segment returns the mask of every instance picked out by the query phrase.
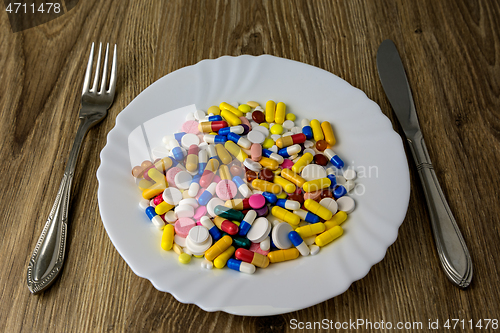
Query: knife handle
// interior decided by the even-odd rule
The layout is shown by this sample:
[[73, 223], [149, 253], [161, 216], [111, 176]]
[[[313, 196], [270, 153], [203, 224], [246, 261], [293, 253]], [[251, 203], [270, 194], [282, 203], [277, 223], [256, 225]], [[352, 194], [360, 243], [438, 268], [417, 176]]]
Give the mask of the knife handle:
[[422, 134], [419, 129], [412, 139], [408, 140], [417, 168], [422, 184], [428, 208], [429, 208], [430, 219], [435, 243], [441, 264], [448, 278], [458, 287], [465, 288], [471, 283], [472, 277], [472, 263], [470, 255], [464, 240], [443, 193], [438, 181], [429, 156]]

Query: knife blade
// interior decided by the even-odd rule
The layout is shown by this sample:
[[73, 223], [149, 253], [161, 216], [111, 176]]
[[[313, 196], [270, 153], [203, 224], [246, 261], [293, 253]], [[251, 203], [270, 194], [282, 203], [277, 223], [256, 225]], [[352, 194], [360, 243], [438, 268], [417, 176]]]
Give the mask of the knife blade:
[[378, 49], [376, 59], [379, 77], [383, 87], [398, 120], [402, 127], [414, 159], [423, 188], [429, 212], [434, 241], [436, 246], [441, 265], [447, 277], [457, 286], [465, 288], [471, 284], [473, 270], [471, 258], [465, 242], [440, 186], [431, 162], [420, 128], [411, 91], [402, 62], [396, 47], [392, 40], [388, 39], [382, 42]]

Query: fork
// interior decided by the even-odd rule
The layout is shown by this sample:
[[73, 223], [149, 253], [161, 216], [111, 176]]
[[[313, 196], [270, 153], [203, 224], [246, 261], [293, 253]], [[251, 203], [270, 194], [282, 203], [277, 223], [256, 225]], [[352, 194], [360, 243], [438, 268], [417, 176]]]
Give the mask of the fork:
[[109, 87], [106, 91], [108, 66], [109, 42], [106, 47], [100, 90], [98, 89], [102, 44], [100, 42], [94, 79], [91, 89], [90, 84], [94, 54], [94, 42], [92, 44], [85, 75], [81, 101], [81, 108], [79, 114], [80, 122], [56, 198], [44, 227], [29, 261], [27, 272], [27, 285], [32, 294], [36, 294], [46, 289], [53, 283], [60, 272], [64, 262], [68, 221], [68, 212], [72, 183], [80, 148], [84, 138], [89, 129], [105, 118], [114, 98], [116, 86], [116, 68], [117, 64], [116, 43], [114, 46]]

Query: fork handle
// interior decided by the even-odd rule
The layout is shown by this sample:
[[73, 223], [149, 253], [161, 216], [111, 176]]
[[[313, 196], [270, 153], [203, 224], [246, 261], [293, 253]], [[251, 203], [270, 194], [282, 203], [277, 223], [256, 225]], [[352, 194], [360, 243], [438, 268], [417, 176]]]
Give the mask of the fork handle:
[[27, 272], [27, 284], [30, 291], [34, 294], [38, 293], [44, 290], [52, 284], [61, 270], [64, 261], [68, 220], [68, 212], [72, 183], [75, 169], [81, 145], [85, 136], [88, 131], [96, 122], [93, 117], [87, 117], [81, 119], [76, 135], [56, 198], [48, 218], [29, 261]]
[[471, 283], [472, 277], [472, 261], [467, 247], [453, 215], [440, 186], [431, 162], [422, 134], [419, 130], [412, 139], [408, 139], [409, 145], [413, 154], [414, 158], [423, 188], [429, 212], [433, 235], [440, 261], [447, 277], [458, 287], [465, 288]]

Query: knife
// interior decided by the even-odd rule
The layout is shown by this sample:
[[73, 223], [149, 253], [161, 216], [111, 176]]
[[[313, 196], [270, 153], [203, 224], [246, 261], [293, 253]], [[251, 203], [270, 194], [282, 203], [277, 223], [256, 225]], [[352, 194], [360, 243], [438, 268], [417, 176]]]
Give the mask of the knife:
[[471, 258], [464, 240], [439, 184], [422, 135], [418, 121], [414, 103], [409, 85], [401, 59], [393, 41], [388, 39], [382, 42], [377, 53], [377, 66], [380, 79], [384, 90], [397, 117], [403, 129], [413, 156], [424, 191], [430, 217], [434, 240], [442, 267], [447, 277], [458, 287], [465, 288], [471, 284], [473, 268]]

